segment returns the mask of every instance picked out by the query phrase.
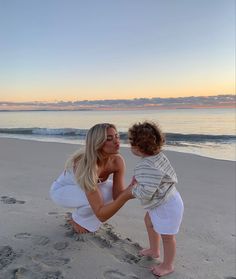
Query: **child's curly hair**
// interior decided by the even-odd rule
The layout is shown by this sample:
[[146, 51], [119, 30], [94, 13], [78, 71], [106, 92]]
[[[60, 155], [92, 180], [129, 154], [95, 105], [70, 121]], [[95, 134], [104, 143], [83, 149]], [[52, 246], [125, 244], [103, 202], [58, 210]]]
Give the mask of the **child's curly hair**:
[[165, 142], [165, 137], [158, 125], [158, 124], [155, 123], [150, 121], [144, 121], [143, 123], [139, 122], [130, 127], [128, 131], [129, 143], [130, 141], [131, 146], [134, 146], [138, 148], [140, 152], [151, 156], [157, 154], [161, 149]]

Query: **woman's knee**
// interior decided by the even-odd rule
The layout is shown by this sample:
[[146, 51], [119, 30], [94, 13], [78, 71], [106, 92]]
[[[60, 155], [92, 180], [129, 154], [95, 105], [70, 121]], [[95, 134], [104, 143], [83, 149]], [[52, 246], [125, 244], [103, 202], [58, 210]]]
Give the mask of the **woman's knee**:
[[81, 194], [76, 186], [70, 186], [70, 185], [63, 187], [59, 187], [58, 189], [57, 185], [53, 184], [50, 190], [50, 196], [51, 198], [54, 203], [60, 206], [70, 208], [80, 207], [83, 201], [81, 199]]

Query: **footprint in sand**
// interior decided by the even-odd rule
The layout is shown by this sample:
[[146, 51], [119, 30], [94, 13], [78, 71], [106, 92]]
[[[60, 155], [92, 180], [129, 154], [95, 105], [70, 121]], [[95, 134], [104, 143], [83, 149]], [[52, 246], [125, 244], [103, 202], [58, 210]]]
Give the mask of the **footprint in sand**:
[[39, 278], [42, 279], [40, 278], [46, 279], [64, 279], [64, 278], [61, 273], [60, 271], [56, 271], [54, 272], [43, 272], [42, 277]]
[[137, 264], [140, 262], [141, 258], [138, 254], [138, 250], [136, 246], [133, 245], [133, 243], [125, 240], [121, 240], [121, 238], [118, 242], [113, 244], [113, 249], [112, 254], [120, 261], [125, 262], [131, 264]]
[[[135, 264], [139, 262], [141, 258], [142, 257], [138, 256], [137, 257], [140, 246], [136, 243], [133, 242], [129, 239], [122, 239], [115, 231], [114, 233], [113, 227], [108, 224], [104, 224], [100, 229], [100, 230], [95, 233], [82, 235], [76, 234], [74, 235], [73, 231], [67, 232], [66, 234], [67, 236], [75, 238], [76, 240], [85, 241], [89, 241], [96, 245], [98, 247], [104, 249], [109, 249], [109, 251], [115, 258], [122, 262], [125, 262], [131, 264]], [[114, 249], [110, 249], [111, 247]]]
[[104, 237], [105, 236], [98, 235], [94, 235], [93, 241], [97, 243], [100, 246], [98, 247], [105, 248], [111, 248], [112, 246], [112, 242]]
[[69, 244], [68, 242], [58, 242], [53, 245], [54, 249], [59, 250], [63, 250], [67, 248]]
[[126, 275], [122, 273], [117, 270], [108, 270], [106, 271], [105, 271], [103, 275], [104, 275], [104, 279], [140, 279], [134, 274], [130, 274]]
[[64, 279], [64, 277], [62, 276], [60, 271], [41, 272], [40, 273], [29, 270], [23, 267], [22, 267], [15, 269], [13, 272], [13, 277], [10, 278], [15, 279], [43, 279]]
[[28, 239], [32, 237], [33, 236], [29, 233], [25, 232], [21, 233], [19, 233], [15, 234], [15, 238], [18, 239]]
[[30, 270], [27, 270], [27, 269], [23, 267], [20, 267], [16, 269], [13, 272], [13, 278], [16, 279], [36, 279], [38, 278], [37, 274], [36, 274]]
[[16, 257], [16, 254], [10, 246], [1, 246], [0, 249], [0, 270], [1, 270], [6, 266], [10, 264]]
[[140, 257], [127, 252], [123, 250], [118, 248], [114, 248], [112, 252], [111, 252], [113, 256], [119, 260], [119, 261], [131, 264], [138, 264], [140, 260]]
[[61, 266], [66, 264], [69, 263], [70, 259], [69, 258], [55, 257], [54, 255], [50, 255], [46, 254], [47, 255], [36, 255], [32, 257], [32, 260], [37, 263], [41, 264], [48, 267], [57, 266]]
[[33, 243], [33, 244], [43, 246], [49, 243], [50, 241], [50, 239], [49, 238], [45, 236], [41, 236], [37, 235], [34, 236], [29, 233], [25, 232], [21, 233], [15, 234], [15, 238], [18, 239], [31, 239]]
[[33, 244], [43, 246], [49, 243], [50, 241], [50, 239], [48, 237], [44, 236], [35, 236], [32, 238]]
[[17, 204], [15, 203], [20, 204], [24, 204], [25, 202], [26, 201], [17, 200], [14, 198], [6, 196], [1, 196], [1, 197], [0, 201], [4, 203], [5, 204]]

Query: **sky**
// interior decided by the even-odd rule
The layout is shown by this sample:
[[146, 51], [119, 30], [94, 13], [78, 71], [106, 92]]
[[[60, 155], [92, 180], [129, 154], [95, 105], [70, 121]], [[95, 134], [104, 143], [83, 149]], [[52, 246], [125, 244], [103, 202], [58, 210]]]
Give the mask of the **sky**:
[[46, 102], [115, 99], [149, 98], [158, 97], [162, 98], [192, 96], [211, 96], [221, 94], [235, 94], [235, 0], [98, 0], [0, 0], [0, 102], [29, 102], [33, 101]]

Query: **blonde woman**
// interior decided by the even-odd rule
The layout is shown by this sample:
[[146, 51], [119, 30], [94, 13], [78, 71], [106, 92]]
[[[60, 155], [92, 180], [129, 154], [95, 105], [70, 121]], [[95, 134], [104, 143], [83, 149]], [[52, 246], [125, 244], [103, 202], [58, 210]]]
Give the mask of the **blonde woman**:
[[116, 127], [112, 124], [106, 123], [101, 124], [96, 124], [87, 132], [85, 150], [79, 150], [67, 161], [65, 169], [61, 175], [54, 181], [51, 187], [50, 192], [51, 199], [58, 205], [70, 208], [75, 208], [72, 214], [72, 218], [71, 223], [76, 232], [80, 233], [93, 232], [97, 231], [102, 223], [114, 215], [132, 196], [131, 192], [132, 184], [125, 189], [124, 177], [125, 167], [124, 159], [119, 153], [120, 142]]

